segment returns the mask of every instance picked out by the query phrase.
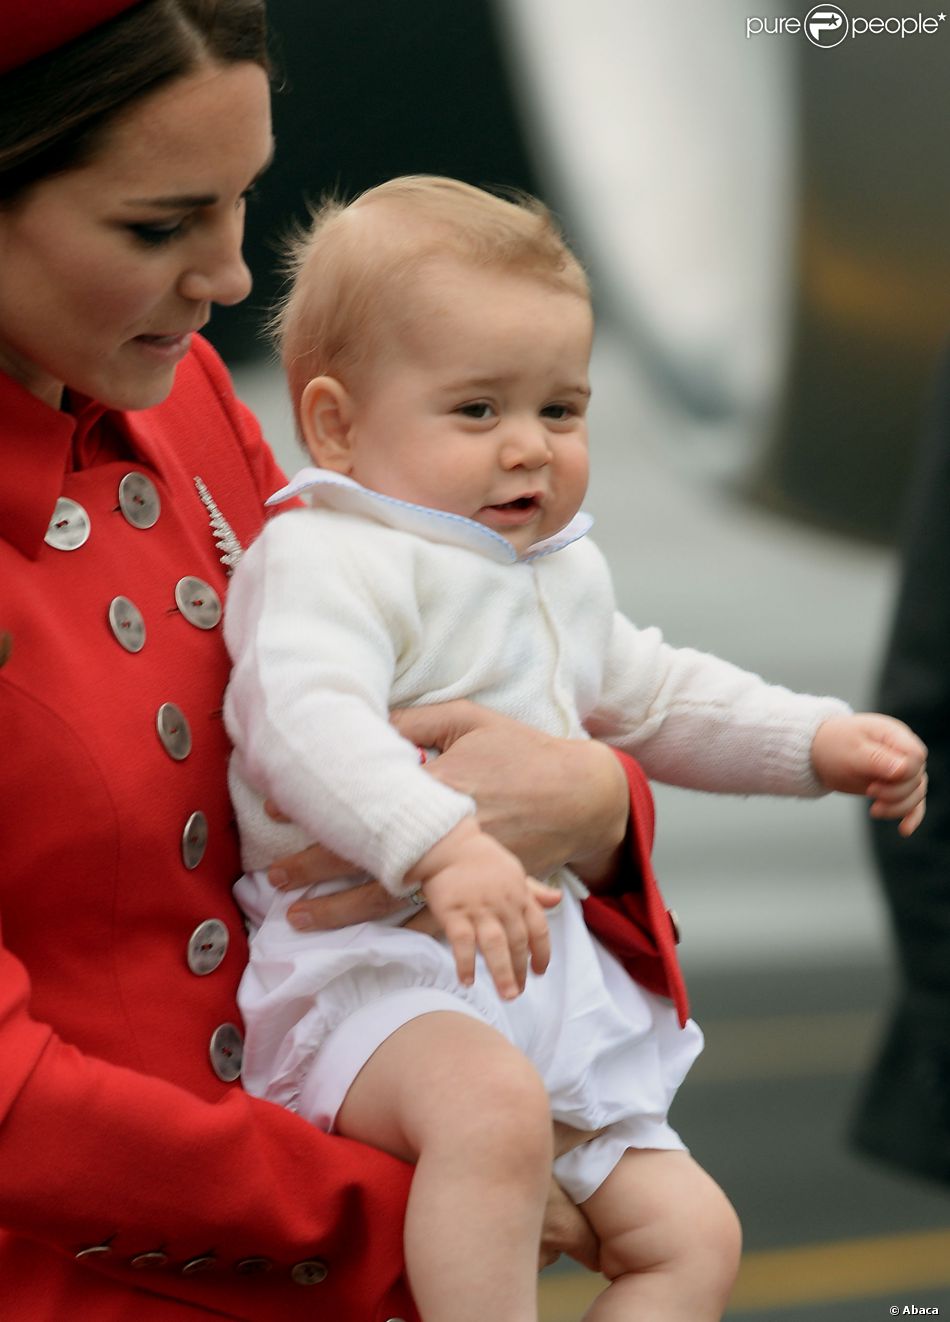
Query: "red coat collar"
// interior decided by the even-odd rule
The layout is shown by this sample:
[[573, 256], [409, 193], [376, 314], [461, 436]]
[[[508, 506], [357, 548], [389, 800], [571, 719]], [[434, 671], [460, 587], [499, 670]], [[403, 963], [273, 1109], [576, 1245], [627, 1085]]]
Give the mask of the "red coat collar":
[[[76, 394], [67, 398], [68, 409], [56, 410], [4, 373], [0, 373], [0, 536], [32, 560], [38, 555], [67, 471], [92, 464], [105, 446], [114, 454], [127, 449], [127, 433], [120, 414], [110, 413], [98, 402]], [[103, 426], [106, 417], [114, 421], [111, 427]]]

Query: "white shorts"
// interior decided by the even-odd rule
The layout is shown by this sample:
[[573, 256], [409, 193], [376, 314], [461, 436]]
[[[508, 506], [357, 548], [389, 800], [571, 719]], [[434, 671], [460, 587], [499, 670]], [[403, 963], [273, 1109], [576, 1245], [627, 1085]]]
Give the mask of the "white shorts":
[[285, 920], [286, 907], [297, 897], [278, 895], [251, 945], [251, 959], [238, 995], [247, 1030], [244, 1077], [247, 1090], [290, 1107], [328, 1131], [353, 1080], [377, 1047], [398, 1027], [423, 1014], [443, 1009], [474, 1016], [502, 1033], [532, 1061], [547, 1086], [553, 1118], [578, 1129], [607, 1131], [556, 1160], [555, 1176], [575, 1202], [583, 1202], [603, 1182], [628, 1148], [684, 1149], [666, 1117], [678, 1086], [702, 1048], [702, 1033], [693, 1021], [681, 1030], [672, 1005], [633, 982], [619, 963], [588, 933], [578, 899], [565, 888], [559, 908], [547, 913], [553, 952], [544, 976], [529, 975], [525, 993], [511, 1003], [500, 1000], [484, 964], [479, 959], [473, 988], [458, 983], [451, 951], [445, 943], [406, 928], [369, 923], [329, 933], [296, 933]]

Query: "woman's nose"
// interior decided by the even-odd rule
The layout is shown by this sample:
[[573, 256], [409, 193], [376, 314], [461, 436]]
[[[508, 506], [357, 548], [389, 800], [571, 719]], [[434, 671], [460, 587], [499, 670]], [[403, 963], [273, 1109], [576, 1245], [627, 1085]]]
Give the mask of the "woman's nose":
[[227, 306], [239, 303], [248, 296], [252, 287], [252, 277], [243, 257], [239, 235], [209, 253], [206, 260], [192, 265], [182, 274], [179, 284], [179, 293], [188, 301], [202, 303], [214, 303]]

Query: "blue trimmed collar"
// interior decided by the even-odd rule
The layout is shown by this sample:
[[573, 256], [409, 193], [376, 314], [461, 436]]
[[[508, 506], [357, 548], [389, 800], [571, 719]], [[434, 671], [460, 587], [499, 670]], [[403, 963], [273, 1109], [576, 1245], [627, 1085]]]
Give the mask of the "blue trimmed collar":
[[342, 474], [313, 467], [305, 467], [297, 473], [290, 483], [269, 497], [265, 504], [273, 506], [309, 492], [310, 505], [329, 508], [370, 518], [395, 528], [420, 535], [428, 539], [458, 546], [478, 552], [500, 563], [528, 562], [553, 553], [584, 537], [590, 530], [594, 520], [588, 513], [580, 512], [556, 534], [533, 544], [520, 556], [508, 540], [493, 530], [467, 517], [407, 502], [366, 488]]

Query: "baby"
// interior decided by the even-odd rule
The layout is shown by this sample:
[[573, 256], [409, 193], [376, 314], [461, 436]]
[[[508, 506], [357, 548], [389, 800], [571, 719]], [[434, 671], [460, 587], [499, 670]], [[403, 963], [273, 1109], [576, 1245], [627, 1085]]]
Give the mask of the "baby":
[[[424, 1322], [532, 1322], [537, 1317], [535, 1267], [551, 1163], [551, 1119], [596, 1136], [555, 1161], [556, 1177], [593, 1225], [609, 1285], [587, 1313], [588, 1322], [661, 1317], [667, 1322], [710, 1322], [721, 1317], [737, 1268], [738, 1238], [733, 1210], [667, 1122], [669, 1104], [703, 1042], [692, 1020], [681, 1028], [670, 1003], [634, 983], [583, 925], [580, 881], [565, 870], [556, 907], [512, 855], [478, 828], [474, 802], [434, 779], [387, 721], [389, 709], [466, 697], [560, 736], [603, 739], [634, 755], [653, 779], [711, 791], [812, 795], [831, 788], [872, 797], [872, 811], [912, 831], [923, 814], [925, 749], [905, 725], [881, 715], [855, 715], [840, 701], [794, 694], [705, 654], [673, 647], [616, 613], [608, 571], [580, 511], [588, 476], [587, 425], [592, 316], [586, 277], [540, 203], [507, 201], [450, 179], [404, 178], [373, 189], [348, 206], [325, 204], [296, 253], [296, 278], [278, 325], [300, 430], [314, 463], [272, 501], [306, 492], [310, 505], [275, 517], [240, 562], [229, 593], [225, 635], [235, 664], [224, 711], [235, 746], [231, 777], [247, 872], [236, 891], [255, 932], [240, 998], [247, 1028], [245, 1086], [341, 1134], [378, 1146], [416, 1164], [404, 1236], [409, 1279]], [[394, 919], [326, 933], [296, 933], [284, 917], [291, 898], [274, 891], [259, 868], [316, 839], [408, 900]], [[403, 925], [421, 894], [446, 935], [439, 941]], [[264, 797], [276, 801], [295, 826], [277, 826], [263, 812]]]

